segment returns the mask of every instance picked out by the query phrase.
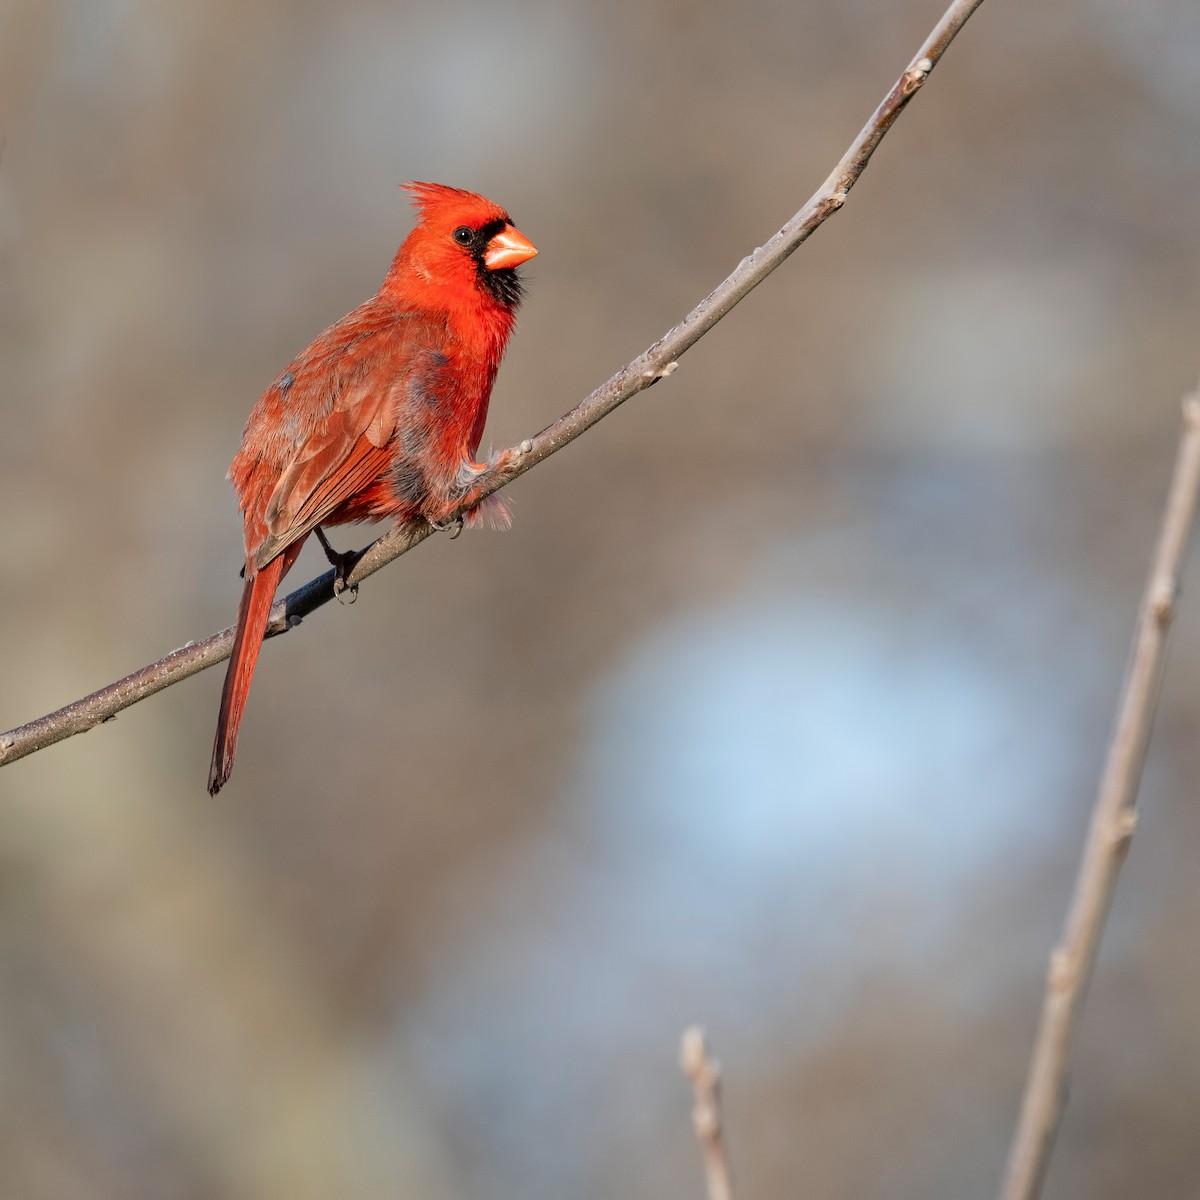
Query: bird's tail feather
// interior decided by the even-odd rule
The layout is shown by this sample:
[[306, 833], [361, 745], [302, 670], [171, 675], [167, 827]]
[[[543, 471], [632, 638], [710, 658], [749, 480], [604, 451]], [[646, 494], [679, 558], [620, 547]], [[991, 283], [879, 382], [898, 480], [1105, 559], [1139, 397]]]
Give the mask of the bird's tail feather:
[[235, 638], [224, 683], [207, 789], [214, 797], [231, 775], [237, 746], [238, 735], [252, 679], [278, 584], [294, 560], [300, 549], [289, 547], [260, 570], [246, 578], [239, 608]]

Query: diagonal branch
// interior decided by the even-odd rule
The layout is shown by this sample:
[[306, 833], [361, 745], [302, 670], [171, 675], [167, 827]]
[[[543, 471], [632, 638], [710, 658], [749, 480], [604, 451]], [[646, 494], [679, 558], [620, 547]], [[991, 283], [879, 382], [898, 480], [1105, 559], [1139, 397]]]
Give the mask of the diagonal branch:
[[1001, 1197], [1005, 1200], [1033, 1200], [1040, 1196], [1066, 1102], [1071, 1052], [1080, 1016], [1118, 876], [1134, 832], [1138, 788], [1146, 756], [1165, 661], [1166, 643], [1179, 592], [1181, 572], [1200, 491], [1200, 388], [1183, 402], [1183, 430], [1153, 562], [1139, 614], [1131, 657], [1062, 940], [1051, 956], [1040, 1021]]
[[[512, 461], [478, 479], [479, 499], [494, 492], [571, 442], [627, 400], [673, 372], [679, 358], [783, 262], [831, 215], [839, 210], [878, 145], [982, 0], [954, 0], [824, 183], [797, 214], [749, 256], [670, 331], [537, 436], [520, 444]], [[75, 703], [0, 735], [0, 767], [90, 728], [132, 704], [229, 657], [234, 629], [228, 628], [199, 642], [192, 643]], [[355, 585], [422, 541], [434, 531], [419, 520], [399, 525], [370, 545], [347, 580]], [[332, 570], [275, 602], [267, 635], [281, 634], [334, 597]]]

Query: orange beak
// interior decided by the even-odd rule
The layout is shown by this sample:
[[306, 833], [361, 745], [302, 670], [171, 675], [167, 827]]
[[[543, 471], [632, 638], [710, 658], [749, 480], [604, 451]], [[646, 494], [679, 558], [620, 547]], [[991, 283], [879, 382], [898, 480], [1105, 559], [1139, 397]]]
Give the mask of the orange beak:
[[508, 225], [491, 238], [483, 257], [484, 265], [491, 270], [516, 267], [537, 255], [539, 250], [513, 226]]

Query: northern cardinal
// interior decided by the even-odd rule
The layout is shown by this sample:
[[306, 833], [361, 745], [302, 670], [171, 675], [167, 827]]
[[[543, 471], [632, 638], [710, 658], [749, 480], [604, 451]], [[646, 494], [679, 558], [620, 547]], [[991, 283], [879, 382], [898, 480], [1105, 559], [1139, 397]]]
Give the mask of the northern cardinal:
[[[344, 571], [351, 556], [338, 556], [329, 546], [320, 527], [352, 522], [422, 517], [437, 525], [471, 500], [473, 482], [486, 466], [475, 461], [486, 418], [490, 394], [523, 291], [516, 268], [538, 253], [532, 243], [514, 227], [503, 208], [471, 192], [430, 183], [406, 183], [419, 214], [417, 225], [399, 248], [378, 293], [320, 334], [263, 393], [251, 412], [229, 474], [244, 514], [245, 578], [232, 653], [223, 689], [208, 786], [214, 796], [231, 775], [241, 720], [276, 589], [310, 533], [316, 532], [332, 561]], [[501, 503], [492, 498], [467, 513], [475, 519], [486, 505], [503, 521], [507, 515]]]

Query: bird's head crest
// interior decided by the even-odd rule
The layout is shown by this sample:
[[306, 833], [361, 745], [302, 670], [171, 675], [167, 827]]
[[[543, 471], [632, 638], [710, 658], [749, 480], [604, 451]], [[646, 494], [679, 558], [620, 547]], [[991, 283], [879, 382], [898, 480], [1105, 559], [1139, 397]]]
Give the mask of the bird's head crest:
[[480, 195], [466, 190], [430, 182], [408, 181], [400, 186], [411, 196], [413, 206], [418, 212], [423, 223], [449, 216], [467, 223], [477, 221], [484, 223], [490, 220], [507, 219], [507, 213], [498, 205]]

